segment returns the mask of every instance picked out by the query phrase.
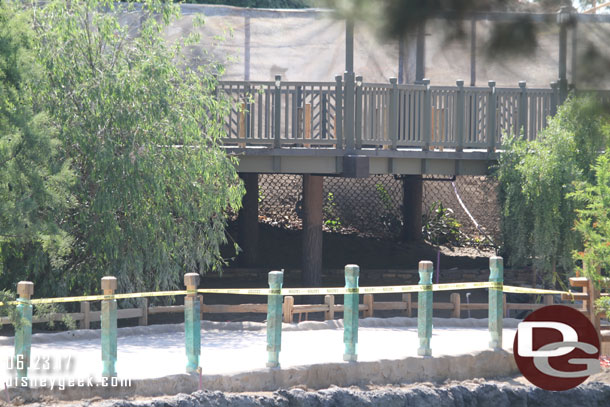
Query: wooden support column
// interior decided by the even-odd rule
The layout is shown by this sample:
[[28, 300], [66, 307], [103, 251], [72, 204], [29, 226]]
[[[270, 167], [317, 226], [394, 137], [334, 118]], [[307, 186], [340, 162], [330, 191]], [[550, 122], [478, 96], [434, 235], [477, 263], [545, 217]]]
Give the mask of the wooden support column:
[[403, 238], [407, 241], [417, 241], [421, 240], [422, 236], [421, 232], [422, 228], [422, 206], [423, 190], [422, 175], [407, 175], [403, 180]]
[[322, 268], [322, 227], [323, 215], [322, 211], [323, 203], [323, 177], [305, 174], [303, 177], [303, 208], [302, 273], [302, 284], [306, 287], [319, 287], [321, 284]]
[[238, 221], [239, 231], [239, 244], [243, 252], [240, 257], [241, 264], [245, 266], [251, 266], [256, 264], [258, 259], [258, 242], [259, 236], [258, 213], [258, 198], [259, 194], [258, 183], [258, 173], [240, 173], [240, 177], [243, 181], [245, 186], [246, 192], [242, 200], [242, 207], [239, 213]]

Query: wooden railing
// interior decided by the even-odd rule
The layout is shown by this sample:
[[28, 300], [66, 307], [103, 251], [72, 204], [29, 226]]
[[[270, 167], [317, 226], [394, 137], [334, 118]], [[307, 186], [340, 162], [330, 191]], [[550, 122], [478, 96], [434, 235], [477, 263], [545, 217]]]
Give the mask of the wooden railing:
[[494, 151], [501, 147], [502, 134], [520, 134], [531, 141], [539, 131], [546, 126], [547, 117], [557, 111], [559, 92], [557, 84], [552, 83], [550, 88], [527, 88], [524, 81], [514, 88], [499, 88], [491, 80], [488, 87], [465, 87], [462, 81], [457, 81], [455, 86], [430, 86], [429, 79], [418, 85], [398, 85], [394, 77], [386, 84], [364, 83], [362, 77], [345, 74], [345, 79], [338, 75], [333, 82], [282, 82], [280, 76], [270, 82], [221, 81], [218, 86], [218, 95], [225, 94], [233, 105], [230, 115], [226, 118], [226, 145], [232, 146], [263, 145], [271, 147], [331, 147], [339, 149], [382, 148], [386, 149], [419, 148], [425, 150], [450, 148], [459, 151], [466, 149], [479, 149]]

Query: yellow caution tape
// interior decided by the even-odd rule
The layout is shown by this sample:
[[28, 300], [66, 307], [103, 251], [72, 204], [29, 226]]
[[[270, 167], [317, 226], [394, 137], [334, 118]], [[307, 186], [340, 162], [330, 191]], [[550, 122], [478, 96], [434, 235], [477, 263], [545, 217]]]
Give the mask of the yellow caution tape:
[[555, 290], [538, 289], [530, 288], [526, 288], [511, 286], [503, 285], [503, 292], [513, 293], [536, 294], [571, 294], [571, 292]]
[[198, 289], [197, 292], [207, 294], [228, 294], [249, 295], [269, 295], [272, 290], [268, 289]]
[[[472, 283], [457, 283], [422, 285], [387, 286], [350, 288], [341, 287], [323, 288], [284, 288], [280, 290], [262, 289], [197, 289], [196, 293], [209, 294], [267, 295], [321, 295], [334, 294], [338, 295], [353, 294], [400, 293], [431, 291], [440, 291], [487, 288], [499, 290], [509, 293], [538, 294], [573, 294], [566, 291], [525, 288], [505, 285], [497, 282], [476, 282]], [[171, 291], [128, 293], [109, 295], [96, 295], [39, 299], [30, 300], [32, 304], [40, 304], [106, 300], [164, 296], [184, 295], [195, 293], [185, 290]], [[18, 300], [5, 303], [0, 302], [0, 306], [19, 304]]]

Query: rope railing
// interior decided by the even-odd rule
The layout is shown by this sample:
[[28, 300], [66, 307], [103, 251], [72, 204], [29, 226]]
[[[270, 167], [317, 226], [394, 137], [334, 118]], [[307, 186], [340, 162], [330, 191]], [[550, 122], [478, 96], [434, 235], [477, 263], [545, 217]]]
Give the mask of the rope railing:
[[18, 300], [0, 305], [16, 304], [18, 317], [25, 322], [16, 325], [15, 340], [15, 357], [23, 362], [17, 372], [18, 378], [26, 378], [30, 359], [32, 328], [32, 305], [66, 302], [101, 301], [101, 345], [103, 365], [102, 377], [116, 377], [117, 333], [117, 299], [184, 295], [186, 369], [188, 373], [197, 372], [200, 366], [201, 332], [201, 294], [267, 295], [267, 344], [268, 358], [267, 367], [279, 367], [284, 296], [305, 295], [344, 295], [343, 311], [344, 315], [344, 341], [345, 349], [343, 357], [344, 361], [357, 361], [358, 319], [360, 310], [359, 295], [399, 293], [419, 292], [417, 310], [419, 344], [418, 355], [431, 356], [430, 339], [432, 334], [433, 292], [472, 289], [489, 289], [489, 315], [490, 349], [500, 349], [502, 341], [502, 325], [504, 301], [503, 292], [547, 295], [558, 294], [573, 300], [575, 296], [569, 291], [563, 291], [516, 287], [503, 284], [503, 258], [494, 256], [490, 258], [490, 281], [441, 284], [432, 284], [432, 261], [421, 261], [419, 265], [420, 284], [371, 287], [358, 286], [359, 266], [350, 264], [345, 267], [345, 287], [283, 288], [283, 271], [273, 271], [269, 273], [269, 289], [226, 289], [198, 288], [200, 279], [198, 273], [187, 273], [183, 279], [187, 290], [129, 293], [115, 293], [117, 286], [117, 278], [110, 276], [102, 278], [102, 295], [33, 299], [34, 286], [32, 282], [22, 281], [17, 284]]

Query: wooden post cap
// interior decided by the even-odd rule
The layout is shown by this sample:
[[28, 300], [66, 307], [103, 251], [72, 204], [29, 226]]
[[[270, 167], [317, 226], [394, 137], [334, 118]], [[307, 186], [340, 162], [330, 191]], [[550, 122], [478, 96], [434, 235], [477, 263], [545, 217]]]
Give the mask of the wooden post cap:
[[190, 290], [195, 290], [199, 286], [200, 278], [199, 274], [197, 273], [188, 273], [184, 275], [184, 285]]
[[106, 276], [101, 279], [101, 285], [102, 289], [104, 292], [109, 291], [115, 291], [117, 288], [117, 281], [116, 277], [110, 276]]
[[34, 291], [34, 286], [33, 282], [25, 281], [19, 281], [17, 285], [17, 292], [20, 297], [25, 298], [29, 298], [33, 295]]

